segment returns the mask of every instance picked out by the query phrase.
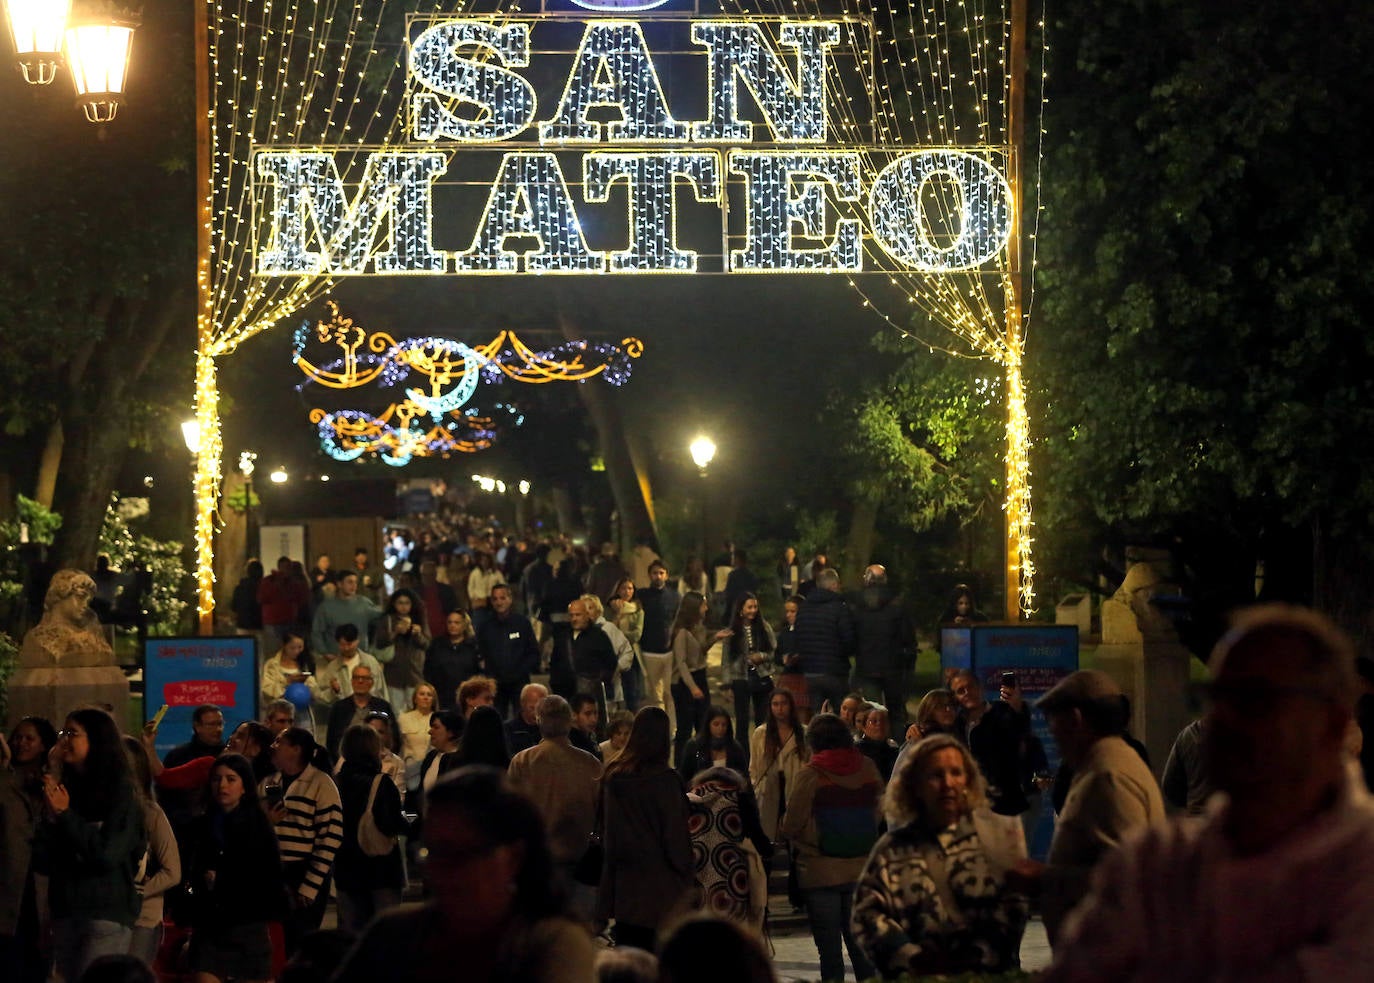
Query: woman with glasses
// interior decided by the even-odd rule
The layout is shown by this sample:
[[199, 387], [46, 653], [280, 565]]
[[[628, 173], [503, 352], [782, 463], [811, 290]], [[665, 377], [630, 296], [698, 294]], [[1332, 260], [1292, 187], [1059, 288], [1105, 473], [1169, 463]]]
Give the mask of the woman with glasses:
[[77, 980], [90, 962], [103, 954], [127, 954], [141, 904], [136, 885], [139, 864], [146, 852], [147, 838], [144, 817], [118, 727], [106, 711], [85, 707], [70, 713], [57, 737], [56, 772], [44, 777], [45, 816], [38, 834], [49, 863], [49, 892], [56, 966], [64, 980]]

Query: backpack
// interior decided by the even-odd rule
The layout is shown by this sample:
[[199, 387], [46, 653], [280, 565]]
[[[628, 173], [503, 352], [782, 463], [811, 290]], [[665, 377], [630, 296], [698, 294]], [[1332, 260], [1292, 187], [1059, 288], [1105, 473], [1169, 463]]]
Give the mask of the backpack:
[[882, 789], [878, 783], [865, 783], [855, 788], [847, 788], [836, 783], [823, 771], [817, 768], [818, 783], [813, 802], [813, 814], [818, 836], [819, 851], [824, 856], [850, 859], [868, 856], [877, 839], [876, 806]]
[[365, 855], [371, 857], [382, 857], [387, 855], [396, 847], [397, 837], [384, 835], [377, 827], [373, 813], [374, 804], [380, 781], [387, 779], [383, 773], [374, 777], [364, 811], [358, 820], [357, 837], [358, 846]]

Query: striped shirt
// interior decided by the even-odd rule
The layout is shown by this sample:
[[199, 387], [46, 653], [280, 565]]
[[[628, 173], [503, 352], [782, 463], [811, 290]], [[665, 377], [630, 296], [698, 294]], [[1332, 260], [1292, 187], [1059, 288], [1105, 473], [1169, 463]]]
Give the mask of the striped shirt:
[[[283, 864], [306, 862], [309, 866], [298, 893], [307, 901], [313, 900], [320, 891], [333, 868], [336, 853], [342, 842], [342, 810], [338, 790], [330, 776], [307, 764], [303, 772], [290, 782], [284, 797], [285, 815], [281, 822], [274, 825]], [[260, 795], [268, 782], [286, 782], [280, 772], [265, 780], [259, 788]]]

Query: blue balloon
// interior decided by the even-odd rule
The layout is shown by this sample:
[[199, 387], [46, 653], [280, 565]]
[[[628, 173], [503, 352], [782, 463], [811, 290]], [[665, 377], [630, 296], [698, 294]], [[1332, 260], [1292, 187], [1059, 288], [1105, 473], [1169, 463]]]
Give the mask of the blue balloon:
[[293, 682], [287, 686], [284, 692], [284, 698], [291, 703], [299, 710], [304, 710], [310, 706], [313, 698], [308, 686], [303, 682]]

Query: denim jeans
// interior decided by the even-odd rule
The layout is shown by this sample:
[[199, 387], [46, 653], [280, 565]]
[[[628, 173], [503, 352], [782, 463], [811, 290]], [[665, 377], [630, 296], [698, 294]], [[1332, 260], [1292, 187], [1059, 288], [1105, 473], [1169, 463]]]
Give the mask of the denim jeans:
[[848, 951], [856, 980], [862, 981], [876, 976], [877, 972], [872, 963], [857, 945], [851, 933], [850, 920], [855, 884], [805, 889], [808, 918], [820, 961], [820, 976], [823, 981], [843, 981], [845, 974], [842, 944]]
[[54, 919], [52, 926], [55, 961], [62, 978], [68, 981], [77, 981], [89, 963], [102, 955], [126, 955], [129, 951], [132, 929], [117, 922], [106, 920], [75, 918]]

